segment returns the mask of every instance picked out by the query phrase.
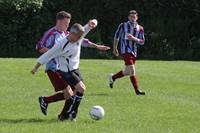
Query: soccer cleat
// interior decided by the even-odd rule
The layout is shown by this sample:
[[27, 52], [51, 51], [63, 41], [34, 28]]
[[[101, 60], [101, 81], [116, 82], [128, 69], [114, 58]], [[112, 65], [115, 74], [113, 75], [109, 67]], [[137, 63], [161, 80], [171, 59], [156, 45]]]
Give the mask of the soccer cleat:
[[74, 112], [70, 114], [63, 114], [65, 115], [62, 114], [58, 115], [58, 120], [61, 121], [69, 120], [75, 122], [76, 122], [76, 113]]
[[74, 111], [70, 114], [69, 115], [69, 120], [74, 121], [72, 122], [76, 122], [76, 116], [77, 116], [75, 112]]
[[113, 87], [114, 82], [112, 77], [113, 75], [111, 72], [109, 75], [109, 84], [110, 88], [114, 88]]
[[143, 92], [139, 90], [137, 90], [136, 93], [136, 95], [145, 95], [145, 92]]
[[59, 116], [58, 114], [58, 119], [59, 121], [63, 121], [68, 120], [69, 117], [65, 116], [61, 114]]
[[47, 115], [47, 111], [48, 103], [45, 102], [44, 97], [40, 96], [42, 97], [39, 97], [39, 101], [40, 107], [41, 110], [44, 115]]

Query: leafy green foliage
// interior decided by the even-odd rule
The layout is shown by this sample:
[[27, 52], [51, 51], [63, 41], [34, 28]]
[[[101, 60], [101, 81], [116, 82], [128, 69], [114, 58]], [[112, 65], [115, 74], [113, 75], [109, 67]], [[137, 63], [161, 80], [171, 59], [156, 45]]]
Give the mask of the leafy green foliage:
[[[35, 54], [34, 48], [36, 43], [47, 29], [51, 27], [55, 24], [55, 16], [58, 11], [65, 10], [72, 14], [72, 23], [77, 22], [84, 24], [91, 18], [95, 18], [99, 20], [99, 26], [87, 36], [94, 42], [102, 42], [112, 46], [114, 33], [118, 25], [122, 22], [127, 21], [127, 12], [132, 9], [139, 11], [139, 23], [144, 26], [146, 41], [145, 46], [140, 47], [139, 52], [139, 58], [152, 59], [177, 59], [200, 60], [200, 33], [199, 35], [200, 27], [199, 23], [200, 13], [200, 1], [194, 0], [178, 0], [174, 1], [160, 0], [125, 0], [121, 1], [111, 0], [89, 0], [85, 1], [81, 0], [10, 0], [4, 0], [0, 2], [0, 28], [1, 26], [0, 34], [0, 47], [2, 50], [0, 56], [17, 57], [23, 57], [34, 56]], [[107, 58], [108, 56], [101, 53], [100, 57], [103, 57]], [[92, 55], [96, 57], [100, 56], [94, 52]], [[85, 55], [84, 57], [91, 58], [91, 55]], [[112, 53], [110, 50], [109, 57]]]

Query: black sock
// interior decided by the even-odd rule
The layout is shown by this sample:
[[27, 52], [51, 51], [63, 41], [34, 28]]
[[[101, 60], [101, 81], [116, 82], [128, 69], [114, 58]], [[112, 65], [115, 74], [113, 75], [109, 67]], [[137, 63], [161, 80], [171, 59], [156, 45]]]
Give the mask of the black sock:
[[76, 102], [76, 106], [74, 107], [74, 111], [77, 115], [78, 111], [78, 108], [82, 99], [83, 95], [82, 93], [77, 92], [77, 94], [76, 94], [79, 98], [80, 99]]
[[66, 100], [63, 108], [60, 114], [60, 115], [67, 116], [67, 109], [68, 111], [70, 107], [73, 102], [74, 98], [74, 96], [71, 96], [70, 98]]
[[83, 94], [79, 92], [78, 91], [74, 97], [73, 96], [73, 101], [70, 107], [68, 108], [67, 113], [69, 114], [73, 113], [77, 114], [78, 112], [78, 108], [80, 104], [81, 100], [83, 96]]

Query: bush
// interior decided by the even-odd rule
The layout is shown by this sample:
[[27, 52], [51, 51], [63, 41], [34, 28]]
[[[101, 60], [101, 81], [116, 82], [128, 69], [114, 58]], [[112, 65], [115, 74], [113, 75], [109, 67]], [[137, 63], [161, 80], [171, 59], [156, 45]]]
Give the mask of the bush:
[[26, 57], [33, 56], [34, 54], [33, 50], [35, 46], [33, 45], [36, 41], [35, 38], [38, 34], [40, 32], [38, 28], [37, 30], [38, 25], [40, 25], [40, 18], [39, 14], [42, 7], [42, 0], [5, 0], [0, 3], [1, 12], [1, 16], [0, 27], [1, 25], [0, 34], [0, 43], [1, 41], [0, 49], [1, 47], [2, 51], [0, 54], [0, 56], [5, 57]]
[[[177, 59], [200, 60], [200, 33], [199, 35], [200, 27], [199, 23], [200, 11], [199, 9], [200, 5], [200, 1], [193, 0], [189, 1], [185, 1], [179, 0], [175, 1], [159, 0], [154, 1], [152, 0], [148, 1], [128, 0], [119, 1], [113, 0], [90, 0], [86, 1], [80, 0], [38, 0], [4, 0], [0, 2], [0, 47], [2, 51], [0, 54], [1, 57], [35, 57], [35, 45], [45, 31], [55, 24], [55, 16], [58, 11], [65, 10], [72, 14], [72, 23], [77, 22], [84, 24], [91, 18], [97, 18], [99, 21], [99, 26], [87, 36], [87, 37], [96, 42], [102, 42], [108, 44], [112, 47], [112, 44], [114, 33], [118, 25], [122, 22], [127, 21], [127, 12], [132, 9], [136, 9], [139, 13], [139, 23], [144, 26], [146, 41], [145, 45], [139, 48], [139, 58], [152, 59]], [[109, 53], [94, 52], [90, 53], [90, 52], [95, 50], [90, 50], [83, 55], [83, 57], [91, 58], [92, 53], [92, 57], [101, 58], [112, 58], [111, 50]]]

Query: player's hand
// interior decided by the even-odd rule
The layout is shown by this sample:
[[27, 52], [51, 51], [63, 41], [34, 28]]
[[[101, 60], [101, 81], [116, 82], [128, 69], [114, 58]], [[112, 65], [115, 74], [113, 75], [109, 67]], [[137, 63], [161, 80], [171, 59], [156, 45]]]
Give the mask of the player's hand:
[[91, 19], [93, 20], [89, 20], [88, 24], [91, 29], [93, 29], [97, 26], [97, 22], [98, 23], [96, 19]]
[[129, 40], [133, 40], [134, 36], [131, 34], [129, 33], [126, 35]]
[[110, 49], [110, 47], [102, 45], [97, 45], [97, 49], [102, 51], [106, 51]]
[[128, 39], [131, 40], [138, 42], [138, 38], [134, 37], [132, 34], [128, 33], [127, 36]]
[[117, 49], [113, 49], [113, 53], [115, 56], [119, 56], [119, 53]]
[[31, 70], [31, 74], [33, 74], [34, 75], [37, 71], [38, 70], [34, 68]]

